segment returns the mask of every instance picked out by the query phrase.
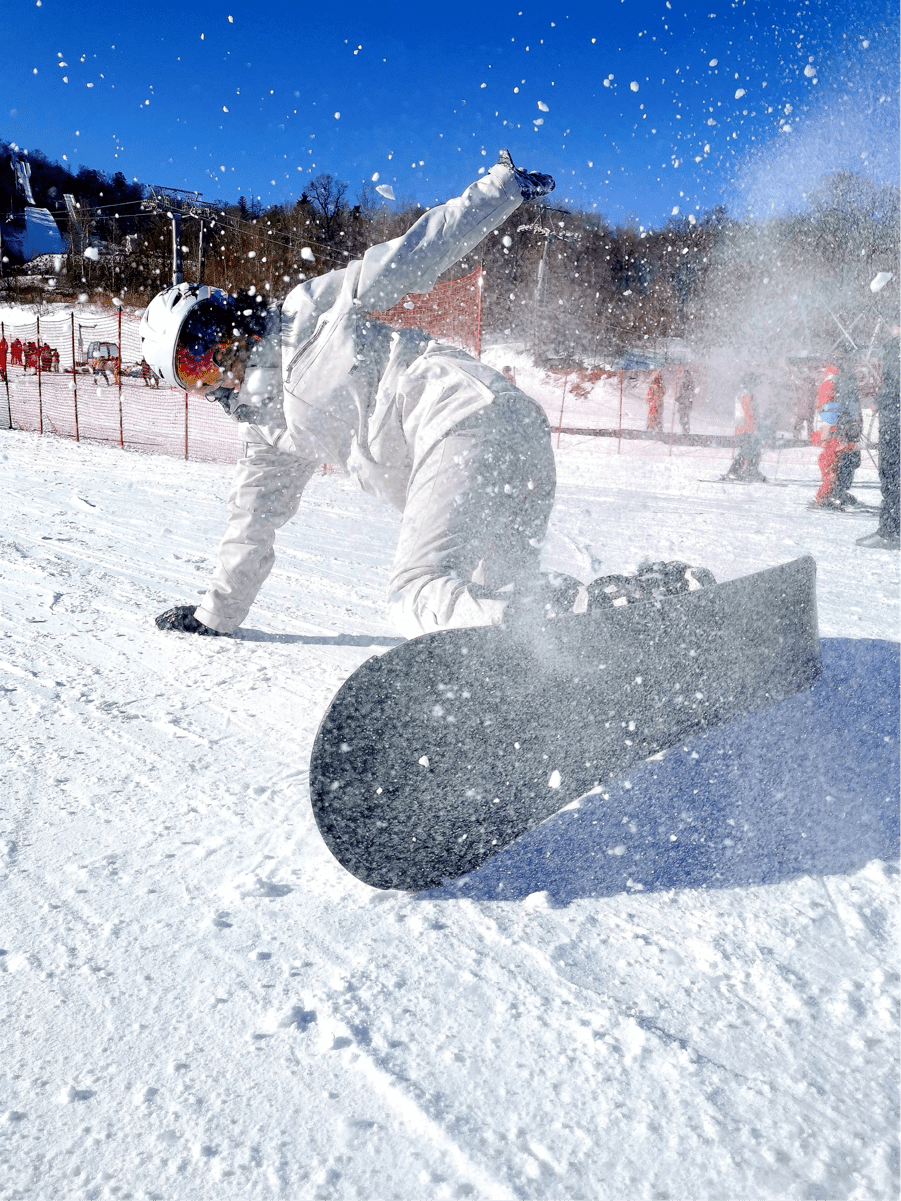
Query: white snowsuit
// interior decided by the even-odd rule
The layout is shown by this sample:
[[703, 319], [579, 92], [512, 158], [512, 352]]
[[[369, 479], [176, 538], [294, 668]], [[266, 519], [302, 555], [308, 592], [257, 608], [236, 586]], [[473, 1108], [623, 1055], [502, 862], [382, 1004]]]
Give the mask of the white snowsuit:
[[514, 212], [523, 200], [509, 168], [498, 164], [457, 198], [426, 212], [404, 236], [372, 248], [345, 268], [300, 284], [270, 316], [266, 333], [232, 402], [232, 413], [242, 424], [244, 455], [237, 465], [229, 502], [230, 518], [211, 585], [196, 612], [197, 619], [217, 631], [231, 633], [242, 623], [273, 564], [274, 532], [297, 512], [303, 489], [318, 464], [327, 459], [356, 474], [365, 490], [394, 504], [404, 515], [389, 591], [391, 617], [401, 633], [412, 636], [435, 629], [499, 623], [514, 588], [537, 576], [540, 546], [553, 502], [555, 474], [548, 424], [542, 408], [498, 373], [455, 348], [431, 341], [420, 330], [393, 330], [368, 315], [396, 304], [408, 292], [428, 292], [439, 276]]

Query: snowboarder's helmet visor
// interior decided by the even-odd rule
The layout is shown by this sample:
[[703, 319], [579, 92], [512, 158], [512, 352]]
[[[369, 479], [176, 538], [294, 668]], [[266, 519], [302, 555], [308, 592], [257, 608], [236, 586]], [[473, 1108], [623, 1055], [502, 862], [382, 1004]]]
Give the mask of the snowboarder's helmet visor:
[[234, 315], [217, 303], [201, 302], [190, 312], [179, 333], [176, 351], [176, 370], [179, 381], [187, 390], [196, 390], [216, 386], [224, 372], [216, 360], [216, 351], [228, 345], [241, 332], [234, 327]]

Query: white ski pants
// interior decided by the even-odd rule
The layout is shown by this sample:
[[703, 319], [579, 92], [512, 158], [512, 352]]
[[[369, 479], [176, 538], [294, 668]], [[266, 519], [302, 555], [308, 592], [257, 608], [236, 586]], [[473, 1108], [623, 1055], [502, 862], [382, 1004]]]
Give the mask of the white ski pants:
[[[408, 485], [389, 591], [390, 617], [400, 633], [408, 637], [439, 629], [498, 624], [514, 589], [535, 580], [555, 489], [555, 468], [547, 418], [539, 405], [519, 391], [501, 394], [484, 409], [458, 423], [414, 464]], [[275, 532], [296, 514], [304, 488], [317, 464], [264, 444], [247, 444], [236, 469], [229, 500], [229, 522], [218, 552], [218, 563], [208, 590], [196, 612], [197, 620], [223, 633], [232, 633], [243, 621], [273, 565]]]
[[498, 396], [488, 407], [454, 426], [414, 467], [410, 480], [389, 590], [391, 623], [407, 638], [440, 629], [499, 624], [515, 589], [534, 585], [538, 574], [540, 553], [554, 499], [555, 468], [547, 417], [538, 404], [517, 390]]

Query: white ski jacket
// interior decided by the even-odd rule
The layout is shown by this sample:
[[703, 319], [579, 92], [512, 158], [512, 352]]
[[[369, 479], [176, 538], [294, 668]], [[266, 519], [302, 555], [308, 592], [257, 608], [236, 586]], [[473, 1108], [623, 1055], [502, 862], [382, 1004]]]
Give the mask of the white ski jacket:
[[[245, 454], [237, 465], [229, 502], [230, 518], [211, 585], [196, 612], [197, 620], [223, 633], [232, 633], [245, 618], [272, 565], [275, 531], [296, 513], [303, 489], [318, 464], [328, 460], [357, 475], [363, 488], [403, 509], [411, 470], [453, 426], [490, 405], [498, 391], [498, 375], [455, 348], [430, 341], [420, 330], [393, 330], [368, 315], [395, 305], [407, 292], [428, 292], [443, 272], [464, 256], [523, 203], [511, 168], [498, 164], [456, 198], [428, 211], [401, 237], [374, 247], [346, 267], [300, 284], [271, 315], [266, 337], [252, 358], [233, 409], [244, 436]], [[456, 387], [446, 387], [447, 376], [456, 377]]]

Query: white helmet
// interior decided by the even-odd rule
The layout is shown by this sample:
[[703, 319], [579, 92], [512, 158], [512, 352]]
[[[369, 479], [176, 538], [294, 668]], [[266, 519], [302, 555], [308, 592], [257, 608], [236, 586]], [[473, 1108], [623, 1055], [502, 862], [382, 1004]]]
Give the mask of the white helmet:
[[147, 307], [142, 318], [140, 328], [142, 355], [152, 370], [171, 386], [189, 390], [179, 375], [177, 355], [180, 335], [190, 313], [201, 303], [238, 315], [235, 299], [224, 290], [197, 284], [182, 283], [169, 287], [157, 295]]

